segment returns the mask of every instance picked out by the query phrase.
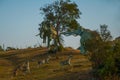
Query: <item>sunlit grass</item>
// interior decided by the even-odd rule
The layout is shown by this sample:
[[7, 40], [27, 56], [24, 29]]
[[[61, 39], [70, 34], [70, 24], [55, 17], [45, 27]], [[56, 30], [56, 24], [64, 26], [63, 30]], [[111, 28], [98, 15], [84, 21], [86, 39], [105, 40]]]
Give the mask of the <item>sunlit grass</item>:
[[[71, 52], [70, 50], [66, 51], [60, 53], [60, 52], [56, 55], [51, 55], [52, 57], [48, 64], [46, 64], [40, 65], [38, 68], [37, 62], [38, 60], [43, 59], [46, 57], [44, 56], [40, 57], [41, 54], [45, 53], [45, 51], [42, 51], [38, 49], [36, 50], [37, 49], [33, 49], [29, 50], [17, 51], [15, 53], [15, 50], [12, 54], [12, 52], [3, 54], [0, 54], [0, 80], [73, 80], [74, 77], [74, 80], [77, 80], [79, 77], [79, 75], [77, 74], [86, 73], [84, 72], [90, 70], [91, 66], [91, 64], [89, 60], [84, 56], [79, 54], [79, 52], [74, 50], [73, 53], [72, 52], [73, 56], [72, 61], [71, 60], [72, 65], [71, 66], [65, 65], [67, 66], [62, 66], [58, 63], [61, 61], [66, 59], [69, 53], [70, 55], [71, 53], [69, 52]], [[25, 73], [27, 74], [20, 72], [18, 72], [17, 76], [14, 77], [13, 75], [13, 71], [16, 66], [20, 64], [27, 59], [31, 60], [30, 61], [30, 73]]]

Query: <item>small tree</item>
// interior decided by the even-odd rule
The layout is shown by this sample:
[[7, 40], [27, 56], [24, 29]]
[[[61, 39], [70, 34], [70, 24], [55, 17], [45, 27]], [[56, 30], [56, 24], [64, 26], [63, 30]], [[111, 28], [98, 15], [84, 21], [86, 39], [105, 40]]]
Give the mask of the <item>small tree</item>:
[[106, 28], [109, 27], [105, 24], [101, 25], [100, 26], [100, 35], [103, 41], [108, 41], [112, 39], [112, 37], [110, 31]]

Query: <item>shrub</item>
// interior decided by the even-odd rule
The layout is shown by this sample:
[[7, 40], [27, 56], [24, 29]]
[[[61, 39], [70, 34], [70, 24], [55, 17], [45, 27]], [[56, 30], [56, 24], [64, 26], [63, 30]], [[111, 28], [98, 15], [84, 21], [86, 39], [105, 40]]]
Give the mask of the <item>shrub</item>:
[[7, 47], [6, 51], [15, 50], [17, 50], [15, 48], [11, 47]]
[[87, 43], [85, 45], [86, 51], [87, 49], [90, 54], [89, 57], [90, 55], [90, 59], [92, 63], [93, 73], [94, 77], [98, 78], [96, 79], [99, 80], [119, 80], [115, 78], [120, 78], [120, 42], [119, 40], [109, 41], [110, 40], [106, 41], [105, 41], [100, 38], [99, 38], [99, 34], [98, 37], [98, 38], [96, 38], [97, 36], [94, 35], [92, 39], [85, 42]]

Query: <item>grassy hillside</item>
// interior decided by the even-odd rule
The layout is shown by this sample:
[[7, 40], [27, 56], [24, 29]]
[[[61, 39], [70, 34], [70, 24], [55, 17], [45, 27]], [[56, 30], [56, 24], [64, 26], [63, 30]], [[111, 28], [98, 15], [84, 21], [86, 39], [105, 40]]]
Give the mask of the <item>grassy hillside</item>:
[[[51, 58], [48, 64], [39, 65], [41, 66], [39, 68], [37, 62], [39, 60], [41, 60], [47, 57], [46, 53], [47, 49], [45, 48], [35, 48], [33, 49], [26, 49], [10, 51], [4, 52], [0, 52], [0, 80], [89, 80], [91, 76], [90, 75], [89, 71], [91, 70], [91, 65], [90, 61], [86, 58], [86, 56], [79, 54], [79, 50], [67, 49], [66, 50], [62, 52], [58, 52], [57, 54], [50, 54]], [[17, 76], [14, 77], [13, 74], [13, 70], [14, 70], [16, 66], [20, 65], [27, 60], [30, 60], [30, 73], [26, 73], [26, 74], [22, 72], [18, 72]], [[70, 53], [71, 55], [72, 53], [73, 57], [71, 61], [72, 65], [70, 67], [69, 65], [63, 66], [60, 65], [60, 61], [65, 60]]]

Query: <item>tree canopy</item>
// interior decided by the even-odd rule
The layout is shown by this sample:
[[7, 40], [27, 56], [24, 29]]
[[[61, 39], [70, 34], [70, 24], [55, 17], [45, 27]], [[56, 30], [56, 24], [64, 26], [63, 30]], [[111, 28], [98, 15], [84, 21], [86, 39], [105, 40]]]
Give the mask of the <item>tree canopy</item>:
[[[71, 0], [59, 0], [57, 1], [56, 1], [51, 4], [49, 4], [45, 6], [40, 8], [41, 12], [41, 14], [45, 15], [44, 16], [44, 17], [43, 21], [40, 24], [40, 29], [39, 27], [40, 34], [39, 34], [42, 39], [46, 41], [47, 38], [48, 42], [48, 46], [50, 43], [51, 39], [54, 39], [54, 44], [58, 46], [63, 46], [61, 42], [62, 38], [61, 39], [62, 35], [61, 33], [64, 31], [64, 32], [67, 31], [75, 30], [76, 29], [80, 26], [78, 22], [77, 21], [78, 18], [79, 20], [81, 12], [80, 11], [76, 3], [74, 2], [69, 1]], [[54, 36], [49, 34], [52, 34], [53, 31], [56, 31], [56, 33], [57, 34], [53, 35], [57, 37], [51, 37]], [[54, 29], [52, 32], [53, 27]], [[43, 24], [44, 23], [46, 24]]]

